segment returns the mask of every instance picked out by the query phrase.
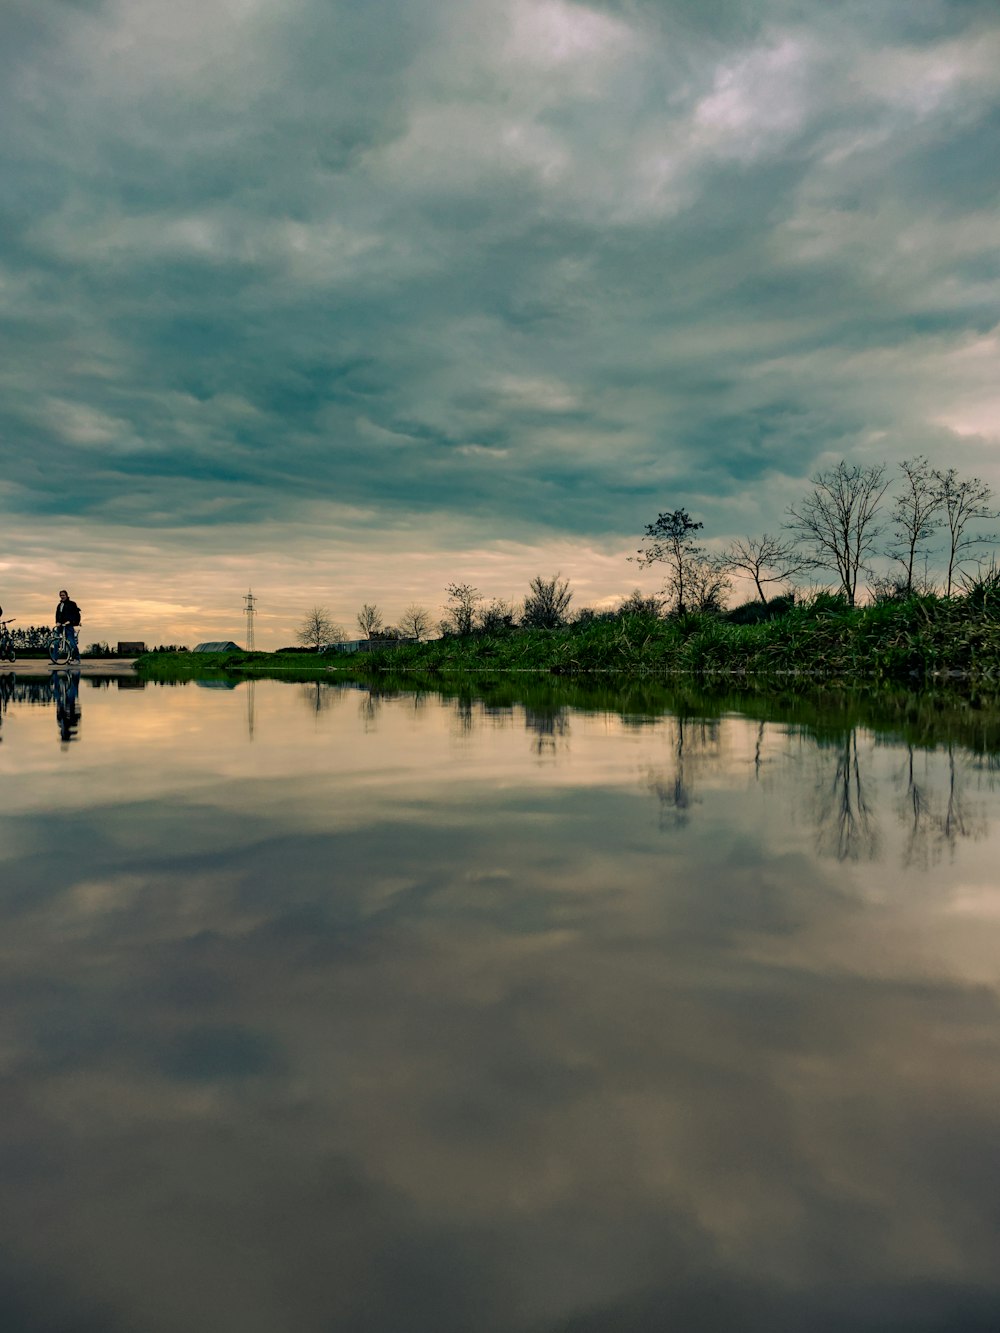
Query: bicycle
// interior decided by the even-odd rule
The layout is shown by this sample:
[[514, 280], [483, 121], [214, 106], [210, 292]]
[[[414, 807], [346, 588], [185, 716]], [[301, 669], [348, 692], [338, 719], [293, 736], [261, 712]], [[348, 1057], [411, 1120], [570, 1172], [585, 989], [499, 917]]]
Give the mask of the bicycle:
[[9, 620], [0, 621], [0, 659], [4, 659], [12, 663], [16, 660], [16, 655], [13, 641], [7, 626], [15, 621], [13, 617]]
[[76, 661], [79, 661], [78, 649], [74, 650], [65, 625], [61, 625], [54, 628], [49, 643], [49, 656], [52, 663], [58, 665], [65, 664], [75, 657]]

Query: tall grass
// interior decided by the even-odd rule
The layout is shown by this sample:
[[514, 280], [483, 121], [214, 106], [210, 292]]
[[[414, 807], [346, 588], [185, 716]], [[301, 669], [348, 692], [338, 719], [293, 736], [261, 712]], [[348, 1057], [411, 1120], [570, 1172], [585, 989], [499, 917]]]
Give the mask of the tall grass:
[[784, 674], [806, 672], [829, 678], [881, 680], [932, 678], [943, 672], [982, 676], [1000, 672], [1000, 581], [977, 581], [960, 599], [919, 596], [852, 608], [840, 599], [825, 595], [789, 608], [775, 618], [740, 624], [724, 616], [691, 614], [665, 619], [641, 615], [591, 621], [554, 630], [510, 630], [500, 634], [471, 634], [395, 649], [390, 655], [376, 653], [357, 666], [362, 675], [387, 669], [428, 671], [437, 674], [495, 668], [547, 670], [563, 673], [596, 671]]

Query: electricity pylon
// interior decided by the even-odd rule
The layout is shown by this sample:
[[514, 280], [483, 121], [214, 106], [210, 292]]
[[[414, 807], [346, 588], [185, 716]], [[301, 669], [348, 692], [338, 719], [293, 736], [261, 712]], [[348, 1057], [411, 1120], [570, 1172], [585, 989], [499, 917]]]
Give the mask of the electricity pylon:
[[253, 595], [252, 590], [248, 590], [248, 592], [244, 597], [244, 601], [246, 620], [246, 651], [255, 651], [254, 620], [257, 599]]

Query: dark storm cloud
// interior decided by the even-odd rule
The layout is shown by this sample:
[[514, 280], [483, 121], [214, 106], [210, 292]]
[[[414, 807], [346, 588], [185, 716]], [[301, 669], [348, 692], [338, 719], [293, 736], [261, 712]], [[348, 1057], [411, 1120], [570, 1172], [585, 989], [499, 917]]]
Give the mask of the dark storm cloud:
[[8, 8], [0, 113], [5, 127], [0, 194], [0, 257], [5, 504], [13, 515], [73, 514], [96, 523], [159, 527], [286, 521], [319, 497], [372, 511], [389, 527], [405, 512], [449, 512], [484, 523], [486, 535], [625, 535], [675, 499], [712, 512], [716, 532], [753, 518], [769, 523], [827, 456], [896, 457], [959, 446], [974, 456], [991, 435], [995, 353], [963, 369], [950, 360], [993, 333], [998, 297], [994, 152], [1000, 113], [1000, 23], [991, 4], [826, 5], [795, 0], [593, 4], [516, 0], [508, 5], [263, 3], [156, 5], [144, 0], [69, 5], [20, 2]]

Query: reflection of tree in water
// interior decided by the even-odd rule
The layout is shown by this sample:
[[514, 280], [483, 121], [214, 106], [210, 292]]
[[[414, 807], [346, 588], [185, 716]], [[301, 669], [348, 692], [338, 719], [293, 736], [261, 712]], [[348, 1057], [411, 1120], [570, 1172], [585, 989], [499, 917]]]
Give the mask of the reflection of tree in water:
[[904, 866], [925, 868], [937, 862], [946, 847], [953, 856], [959, 839], [984, 837], [989, 829], [981, 805], [970, 803], [967, 787], [969, 770], [966, 756], [956, 756], [955, 746], [949, 742], [947, 749], [947, 780], [943, 791], [934, 789], [930, 775], [931, 761], [940, 756], [923, 754], [923, 764], [918, 766], [912, 745], [907, 745], [907, 754], [901, 775], [903, 794], [900, 804], [900, 815], [907, 827], [903, 858]]
[[454, 715], [459, 733], [463, 735], [470, 735], [475, 731], [478, 711], [478, 703], [470, 696], [463, 695], [454, 700]]
[[5, 696], [6, 700], [13, 703], [24, 703], [48, 706], [54, 698], [54, 680], [49, 678], [42, 680], [28, 680], [16, 677], [11, 673], [12, 678], [9, 682]]
[[541, 708], [525, 707], [525, 728], [533, 734], [533, 751], [539, 755], [554, 755], [561, 745], [567, 741], [570, 731], [568, 713], [565, 708]]
[[343, 691], [338, 684], [319, 680], [300, 685], [299, 690], [301, 699], [309, 711], [317, 715], [330, 710], [335, 702], [339, 701], [343, 696]]
[[678, 715], [671, 722], [673, 733], [671, 740], [672, 762], [667, 770], [651, 771], [648, 777], [648, 787], [659, 799], [661, 811], [660, 822], [663, 829], [683, 827], [689, 822], [691, 805], [698, 803], [693, 784], [694, 775], [710, 761], [721, 763], [720, 720], [689, 719]]
[[[563, 705], [544, 702], [525, 702], [523, 706], [524, 727], [533, 737], [532, 748], [537, 755], [554, 754], [570, 734], [569, 709]], [[513, 706], [491, 705], [471, 695], [461, 695], [452, 700], [453, 712], [459, 734], [468, 736], [484, 725], [501, 731], [515, 725], [516, 712]]]
[[764, 742], [766, 731], [766, 723], [762, 720], [758, 722], [755, 740], [754, 761], [754, 774], [757, 781], [761, 779], [764, 762], [763, 753]]
[[374, 691], [369, 691], [361, 695], [359, 702], [359, 713], [365, 733], [376, 730], [383, 705], [382, 695]]
[[[835, 757], [833, 777], [820, 778], [818, 788], [817, 819], [817, 846], [822, 854], [831, 855], [840, 861], [878, 858], [880, 846], [880, 836], [868, 783], [863, 775], [857, 730], [853, 728], [845, 732], [833, 752]], [[824, 758], [832, 747], [823, 747], [817, 752]]]

